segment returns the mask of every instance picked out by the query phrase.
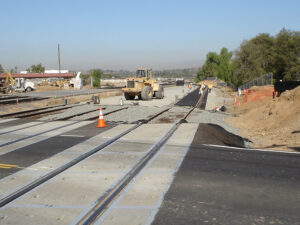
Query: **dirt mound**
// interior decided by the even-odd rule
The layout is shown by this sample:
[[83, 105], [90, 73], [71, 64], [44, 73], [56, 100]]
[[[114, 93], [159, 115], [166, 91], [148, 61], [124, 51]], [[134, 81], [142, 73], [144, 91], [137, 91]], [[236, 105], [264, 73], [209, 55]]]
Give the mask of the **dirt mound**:
[[275, 99], [269, 98], [262, 98], [258, 101], [243, 103], [241, 107], [237, 111], [238, 117], [228, 118], [228, 122], [235, 126], [242, 128], [245, 136], [254, 142], [254, 147], [289, 149], [300, 150], [300, 87], [283, 93], [280, 97]]
[[244, 147], [244, 141], [241, 137], [231, 133], [227, 131], [223, 128], [220, 126], [213, 124], [208, 124], [200, 123], [194, 138], [192, 145], [192, 147], [196, 147], [202, 144], [209, 144], [222, 145], [238, 147]]

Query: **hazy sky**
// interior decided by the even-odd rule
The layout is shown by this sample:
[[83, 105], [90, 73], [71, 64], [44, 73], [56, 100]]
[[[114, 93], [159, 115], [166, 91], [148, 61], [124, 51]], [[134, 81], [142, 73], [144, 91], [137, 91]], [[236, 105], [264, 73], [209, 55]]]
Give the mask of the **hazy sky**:
[[61, 44], [61, 61], [63, 69], [84, 70], [95, 68], [110, 69], [126, 69], [133, 70], [137, 67], [144, 66], [160, 69], [199, 67], [205, 59], [206, 54], [210, 51], [219, 51], [223, 47], [233, 50], [237, 49], [243, 40], [252, 38], [259, 33], [269, 33], [275, 36], [283, 27], [293, 30], [300, 30], [300, 0], [294, 0], [179, 0], [81, 0], [2, 0], [0, 11], [0, 63], [5, 68], [11, 68], [15, 66], [23, 70], [34, 64], [42, 63], [48, 69], [57, 69], [57, 43]]

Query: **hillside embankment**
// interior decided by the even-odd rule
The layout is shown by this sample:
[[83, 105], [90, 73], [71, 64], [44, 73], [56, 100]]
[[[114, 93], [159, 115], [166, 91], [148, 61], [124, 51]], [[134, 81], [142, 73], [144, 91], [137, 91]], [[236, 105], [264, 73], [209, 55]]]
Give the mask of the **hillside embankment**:
[[235, 117], [228, 118], [227, 122], [234, 126], [242, 129], [242, 135], [253, 142], [252, 147], [257, 148], [276, 149], [281, 150], [300, 151], [300, 86], [292, 90], [282, 93], [281, 96], [274, 99], [272, 98], [273, 86], [266, 86], [264, 87], [255, 87], [251, 88], [249, 93], [242, 96], [243, 97], [236, 98], [234, 111]]

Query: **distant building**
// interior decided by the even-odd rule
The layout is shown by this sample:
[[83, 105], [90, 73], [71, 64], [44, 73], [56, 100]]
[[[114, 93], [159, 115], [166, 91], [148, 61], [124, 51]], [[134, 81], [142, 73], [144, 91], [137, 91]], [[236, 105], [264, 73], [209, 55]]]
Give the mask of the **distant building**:
[[[55, 73], [59, 73], [59, 70], [45, 70], [44, 74], [45, 73], [48, 74]], [[60, 70], [60, 73], [69, 73], [69, 70]]]
[[[52, 74], [59, 73], [59, 70], [45, 70], [45, 72], [43, 73], [48, 74]], [[69, 70], [61, 70], [60, 73], [69, 73]], [[28, 74], [28, 71], [20, 71], [20, 74]]]
[[[13, 78], [24, 78], [31, 79], [38, 78], [42, 79], [51, 78], [62, 78], [69, 79], [74, 77], [73, 74], [74, 73], [25, 73], [27, 74], [21, 73], [15, 73], [11, 74]], [[0, 74], [0, 79], [2, 79], [6, 77], [6, 74]]]

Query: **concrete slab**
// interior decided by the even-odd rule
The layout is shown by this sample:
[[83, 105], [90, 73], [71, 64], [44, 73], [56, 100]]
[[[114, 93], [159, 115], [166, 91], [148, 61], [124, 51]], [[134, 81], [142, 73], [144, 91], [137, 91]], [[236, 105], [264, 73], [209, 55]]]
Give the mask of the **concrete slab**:
[[7, 177], [0, 180], [0, 196], [5, 196], [28, 183], [49, 172], [68, 162], [81, 154], [87, 152], [102, 143], [108, 140], [108, 138], [113, 137], [123, 132], [134, 125], [120, 125], [113, 128], [91, 138], [60, 153], [55, 155], [50, 158], [46, 159], [24, 169], [12, 175]]
[[171, 128], [172, 124], [145, 124], [143, 125], [131, 132], [127, 135], [125, 137], [121, 138], [121, 140], [133, 142], [142, 143], [153, 143], [153, 141], [157, 140], [157, 136], [162, 136]]
[[53, 129], [60, 126], [71, 124], [73, 122], [67, 121], [58, 121], [54, 122], [44, 123], [40, 125], [33, 128], [27, 128], [13, 132], [8, 134], [4, 134], [0, 136], [0, 144], [4, 144], [13, 141], [15, 141], [24, 137], [37, 134], [48, 130]]
[[[162, 173], [162, 172], [152, 174], [147, 172], [138, 177], [135, 182], [130, 189], [129, 188], [123, 198], [121, 198], [118, 204], [118, 207], [125, 207], [149, 206], [155, 207], [160, 199], [162, 194], [166, 188], [166, 186], [169, 182], [171, 177], [172, 177], [173, 171], [169, 171], [171, 172], [166, 172]], [[123, 224], [120, 220], [118, 224]]]
[[[87, 159], [81, 162], [26, 194], [8, 205], [3, 209], [30, 208], [34, 215], [38, 211], [42, 208], [48, 207], [65, 209], [91, 207], [95, 202], [99, 198], [126, 174], [138, 160], [146, 154], [148, 150], [139, 151], [136, 153], [128, 152], [128, 149], [135, 149], [136, 147], [131, 141], [136, 139], [138, 135], [144, 137], [150, 135], [146, 145], [142, 142], [143, 146], [151, 147], [154, 144], [166, 133], [172, 124], [165, 125], [150, 126], [144, 125], [138, 129], [138, 133], [132, 136], [130, 133], [125, 136], [124, 140], [120, 140], [121, 145], [113, 144], [109, 146], [103, 151], [91, 156]], [[82, 211], [73, 211], [74, 222], [82, 215]], [[27, 220], [26, 214], [21, 210], [17, 212], [24, 216], [22, 222], [25, 224], [30, 222], [30, 219]], [[51, 218], [47, 219], [52, 220], [44, 223], [55, 223], [54, 218], [58, 218], [62, 212], [58, 212]], [[7, 214], [8, 217], [6, 223], [13, 221], [9, 219], [11, 215], [8, 209]], [[67, 154], [73, 151], [69, 150], [64, 153]], [[0, 209], [0, 214], [2, 214], [2, 209]], [[126, 142], [125, 140], [131, 140]]]
[[9, 119], [0, 119], [0, 123], [4, 123], [12, 121], [17, 120], [17, 118], [11, 118]]
[[16, 190], [17, 189], [22, 187], [34, 180], [64, 164], [75, 158], [75, 157], [79, 155], [80, 154], [73, 153], [75, 154], [59, 154], [46, 160], [44, 160], [40, 162], [22, 170], [18, 172], [0, 180], [0, 197], [3, 197]]
[[182, 124], [172, 136], [167, 143], [150, 161], [147, 165], [129, 185], [125, 189], [104, 214], [98, 220], [95, 224], [150, 224], [154, 218], [173, 179], [175, 174], [183, 159], [198, 127], [198, 124]]
[[[94, 224], [96, 225], [100, 225], [98, 224], [105, 225], [121, 225], [119, 224], [126, 225], [139, 225], [144, 224], [144, 223], [151, 215], [152, 209], [144, 208], [141, 207], [137, 208], [117, 208], [113, 209], [108, 219], [104, 221], [99, 221]], [[122, 223], [119, 222], [122, 221]]]
[[[27, 208], [25, 207], [17, 207], [4, 209], [1, 211], [0, 224], [11, 225], [21, 224], [24, 225], [40, 224], [47, 225], [54, 225], [52, 224], [60, 225], [71, 224], [73, 219], [73, 215], [79, 213], [83, 209], [77, 208], [64, 208], [63, 210], [60, 208], [55, 208], [47, 207], [39, 208], [32, 206]], [[34, 210], [31, 209], [34, 208]]]
[[[39, 124], [44, 123], [39, 121], [33, 121], [35, 122], [31, 122], [27, 123], [14, 126], [10, 126], [5, 128], [1, 128], [0, 132], [0, 136], [1, 135], [7, 132], [11, 132], [16, 130], [28, 128], [29, 127], [34, 127]], [[33, 129], [35, 128], [31, 128]]]
[[25, 118], [27, 119], [21, 118], [9, 118], [11, 119], [6, 119], [8, 120], [2, 123], [0, 123], [0, 129], [2, 128], [11, 127], [9, 126], [14, 126], [22, 124], [24, 124], [34, 121], [36, 121], [31, 119]]
[[108, 147], [102, 150], [102, 152], [98, 154], [112, 153], [119, 154], [128, 154], [139, 153], [143, 153], [147, 151], [153, 144], [154, 143], [147, 143], [141, 142], [143, 143], [124, 141], [119, 141], [115, 143], [114, 144], [114, 145]]
[[[91, 123], [93, 123], [93, 121], [83, 121], [78, 123], [70, 122], [75, 124], [71, 125], [69, 124], [71, 123], [67, 123], [68, 126], [59, 129], [53, 130], [55, 131], [50, 131], [41, 135], [34, 136], [34, 137], [19, 141], [20, 142], [13, 143], [6, 146], [0, 147], [0, 155], [2, 155], [15, 150], [22, 147], [30, 145], [55, 136], [77, 128], [88, 124]], [[16, 140], [20, 139], [21, 137], [25, 137], [29, 135], [19, 134], [16, 136], [20, 137], [15, 139]], [[63, 126], [61, 122], [61, 120], [58, 124], [58, 125]], [[2, 136], [0, 136], [0, 139], [2, 139]], [[63, 122], [64, 124], [66, 123], [64, 122]], [[58, 122], [53, 122], [56, 123]]]
[[40, 205], [45, 206], [49, 205], [57, 207], [66, 206], [77, 206], [79, 205], [87, 207], [93, 203], [103, 193], [112, 185], [115, 183], [122, 173], [115, 173], [105, 174], [97, 172], [83, 173], [77, 173], [68, 171], [61, 174], [50, 181], [45, 183], [29, 193], [14, 202], [12, 205], [16, 204], [19, 205]]

